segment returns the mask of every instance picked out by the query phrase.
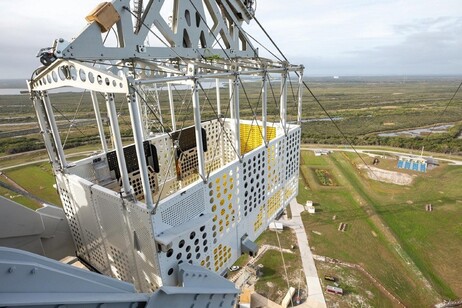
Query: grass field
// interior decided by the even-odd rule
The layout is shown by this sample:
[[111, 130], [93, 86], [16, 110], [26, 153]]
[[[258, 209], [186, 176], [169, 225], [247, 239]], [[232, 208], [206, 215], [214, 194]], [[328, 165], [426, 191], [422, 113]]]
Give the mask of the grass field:
[[[416, 178], [412, 187], [407, 187], [381, 183], [367, 179], [354, 165], [363, 162], [353, 154], [337, 153], [328, 156], [316, 157], [310, 152], [304, 152], [301, 168], [302, 177], [305, 183], [300, 183], [299, 203], [304, 203], [306, 199], [314, 200], [318, 212], [314, 215], [304, 214], [303, 217], [311, 245], [314, 253], [361, 265], [406, 305], [413, 306], [426, 305], [450, 298], [454, 299], [462, 296], [457, 274], [462, 268], [460, 261], [462, 243], [460, 217], [462, 217], [462, 206], [458, 206], [462, 197], [462, 192], [458, 189], [456, 183], [460, 183], [461, 169], [448, 166], [443, 166]], [[331, 169], [339, 184], [338, 188], [319, 185], [309, 170], [321, 164]], [[433, 203], [435, 209], [432, 213], [425, 212], [424, 207], [426, 203]], [[419, 271], [430, 283], [434, 292], [425, 287], [425, 281], [420, 278]], [[337, 230], [340, 222], [347, 223], [347, 229], [344, 233]], [[393, 168], [394, 164], [383, 162], [384, 167]], [[309, 165], [312, 157], [315, 165]], [[316, 235], [312, 231], [318, 232], [323, 235]]]
[[[4, 172], [6, 175], [23, 188], [30, 193], [38, 197], [55, 205], [61, 206], [61, 202], [58, 194], [56, 190], [53, 186], [55, 183], [55, 179], [51, 171], [50, 164], [45, 162], [37, 164], [24, 166], [8, 170]], [[18, 202], [21, 200], [14, 200]]]
[[[302, 266], [300, 254], [298, 249], [292, 249], [292, 246], [297, 246], [297, 240], [295, 235], [291, 229], [284, 229], [284, 231], [276, 233], [276, 232], [267, 230], [258, 238], [257, 243], [260, 247], [265, 244], [283, 248], [284, 249], [290, 249], [293, 253], [281, 253], [276, 250], [267, 250], [257, 263], [263, 265], [263, 274], [258, 280], [255, 286], [257, 292], [274, 301], [279, 304], [288, 290], [288, 284], [293, 287], [298, 288], [298, 283], [301, 276], [300, 288], [305, 290], [305, 279], [301, 274]], [[279, 235], [279, 242], [277, 237]], [[284, 268], [283, 264], [285, 264], [285, 269]], [[286, 269], [288, 278], [285, 271]]]

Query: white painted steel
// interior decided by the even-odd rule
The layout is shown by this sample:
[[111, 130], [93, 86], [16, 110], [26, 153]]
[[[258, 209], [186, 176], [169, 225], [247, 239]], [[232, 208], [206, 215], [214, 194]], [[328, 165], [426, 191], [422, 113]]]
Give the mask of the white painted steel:
[[108, 152], [108, 148], [105, 135], [104, 128], [102, 121], [99, 105], [97, 97], [97, 93], [94, 91], [90, 91], [93, 107], [97, 123], [100, 140], [103, 152], [106, 153]]
[[[210, 0], [174, 1], [172, 26], [160, 14], [161, 6], [150, 2], [143, 17], [144, 25], [134, 32], [129, 0], [113, 1], [121, 19], [117, 26], [119, 47], [104, 46], [99, 25], [92, 23], [71, 43], [58, 39], [54, 53], [59, 59], [37, 74], [31, 82], [31, 90], [37, 93], [66, 86], [90, 90], [104, 153], [97, 154], [68, 166], [59, 139], [54, 139], [62, 169], [54, 168], [62, 203], [71, 228], [78, 255], [104, 274], [134, 283], [138, 291], [151, 292], [163, 285], [174, 286], [179, 283], [179, 263], [191, 263], [221, 274], [241, 255], [243, 237], [254, 241], [298, 193], [300, 126], [287, 124], [287, 74], [292, 71], [301, 71], [302, 67], [257, 57], [240, 26], [252, 18], [252, 8], [240, 0], [214, 1]], [[188, 159], [186, 176], [178, 175], [177, 152], [169, 132], [167, 116], [158, 134], [143, 134], [143, 121], [136, 95], [144, 87], [162, 89], [167, 84], [172, 131], [194, 128], [195, 138], [183, 153]], [[239, 94], [241, 83], [254, 75], [262, 79], [261, 119], [241, 120]], [[113, 93], [128, 95], [131, 124], [134, 135], [134, 146], [122, 142]], [[198, 84], [209, 79], [215, 80], [216, 96], [218, 118], [202, 122]], [[106, 101], [117, 162], [109, 156], [95, 92], [106, 93]], [[282, 74], [280, 97], [275, 98], [274, 105], [280, 104], [275, 123], [268, 122], [268, 86], [280, 81], [270, 79], [272, 73]], [[46, 111], [36, 104], [42, 130], [51, 129], [54, 138], [60, 138], [49, 102], [44, 101]], [[179, 127], [181, 113], [175, 117], [175, 104], [184, 104], [189, 94], [194, 108], [188, 119], [195, 122], [189, 127]], [[144, 46], [150, 30], [158, 31], [169, 47], [154, 47]], [[158, 162], [159, 172], [154, 174], [153, 166], [146, 161], [143, 142], [147, 142]], [[229, 86], [230, 117], [222, 116], [227, 104], [220, 99], [222, 82]], [[140, 188], [134, 194], [129, 179], [141, 179], [144, 197], [139, 199]], [[178, 84], [187, 95], [173, 96], [171, 84]], [[297, 121], [301, 122], [301, 91], [299, 87]], [[225, 50], [210, 47], [217, 41], [218, 32]], [[240, 141], [246, 134], [253, 139], [249, 148]], [[202, 146], [202, 128], [206, 131], [207, 153]], [[102, 60], [108, 66], [85, 64], [90, 60]], [[117, 166], [122, 179], [123, 195], [115, 174]], [[50, 139], [48, 149], [51, 158], [57, 161]], [[136, 164], [124, 155], [132, 155], [136, 148]], [[166, 108], [156, 96], [156, 109]], [[204, 16], [211, 16], [212, 25], [205, 25]], [[263, 127], [263, 135], [253, 133]], [[191, 93], [187, 92], [186, 87], [194, 87]], [[150, 178], [157, 179], [153, 188]], [[131, 164], [128, 173], [127, 162]]]

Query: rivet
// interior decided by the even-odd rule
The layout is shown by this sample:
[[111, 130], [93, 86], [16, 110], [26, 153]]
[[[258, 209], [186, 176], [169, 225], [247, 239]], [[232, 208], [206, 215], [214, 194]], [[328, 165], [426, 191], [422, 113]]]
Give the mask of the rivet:
[[8, 269], [8, 273], [13, 273], [15, 271], [16, 267], [14, 266], [13, 266]]
[[30, 273], [34, 275], [35, 273], [36, 275], [37, 270], [38, 269], [34, 267], [30, 272]]

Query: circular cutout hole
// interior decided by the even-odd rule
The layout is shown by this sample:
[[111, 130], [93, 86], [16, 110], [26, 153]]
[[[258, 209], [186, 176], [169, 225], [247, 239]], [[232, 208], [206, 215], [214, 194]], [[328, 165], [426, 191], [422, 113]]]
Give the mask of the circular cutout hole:
[[85, 82], [87, 78], [86, 75], [85, 71], [82, 69], [80, 69], [79, 72], [79, 77], [82, 82]]
[[88, 80], [91, 82], [89, 83], [94, 83], [95, 79], [93, 74], [94, 73], [90, 72], [88, 74]]
[[70, 76], [71, 79], [75, 81], [76, 79], [77, 81], [77, 72], [76, 68], [72, 65], [71, 65], [69, 70]]

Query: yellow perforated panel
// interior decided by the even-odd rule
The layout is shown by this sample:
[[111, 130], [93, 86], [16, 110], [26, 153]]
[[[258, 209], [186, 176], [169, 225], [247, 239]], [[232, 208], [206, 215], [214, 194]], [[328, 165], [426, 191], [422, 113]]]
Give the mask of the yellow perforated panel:
[[214, 249], [214, 259], [215, 271], [218, 272], [223, 266], [231, 257], [231, 247], [220, 244]]
[[281, 202], [282, 191], [280, 190], [278, 190], [273, 196], [268, 199], [267, 214], [267, 218], [271, 218], [278, 210], [281, 206], [282, 205]]
[[210, 261], [210, 256], [208, 256], [200, 262], [200, 265], [203, 267], [207, 268], [211, 270]]
[[235, 196], [236, 184], [234, 179], [235, 173], [231, 170], [228, 172], [212, 178], [208, 185], [209, 189], [209, 199], [212, 215], [214, 213], [212, 230], [214, 239], [221, 235], [230, 231], [236, 220], [236, 211], [233, 206], [236, 201]]
[[263, 217], [265, 210], [265, 206], [264, 204], [260, 206], [260, 209], [256, 219], [254, 223], [254, 232], [256, 232], [262, 227], [263, 221]]
[[267, 140], [265, 141], [270, 141], [274, 139], [275, 137], [276, 139], [276, 127], [267, 127]]
[[[263, 133], [262, 128], [258, 125], [240, 124], [240, 133], [241, 151], [241, 155], [249, 152], [253, 150], [262, 145], [262, 137]], [[274, 139], [276, 136], [276, 127], [267, 127], [267, 141]]]

